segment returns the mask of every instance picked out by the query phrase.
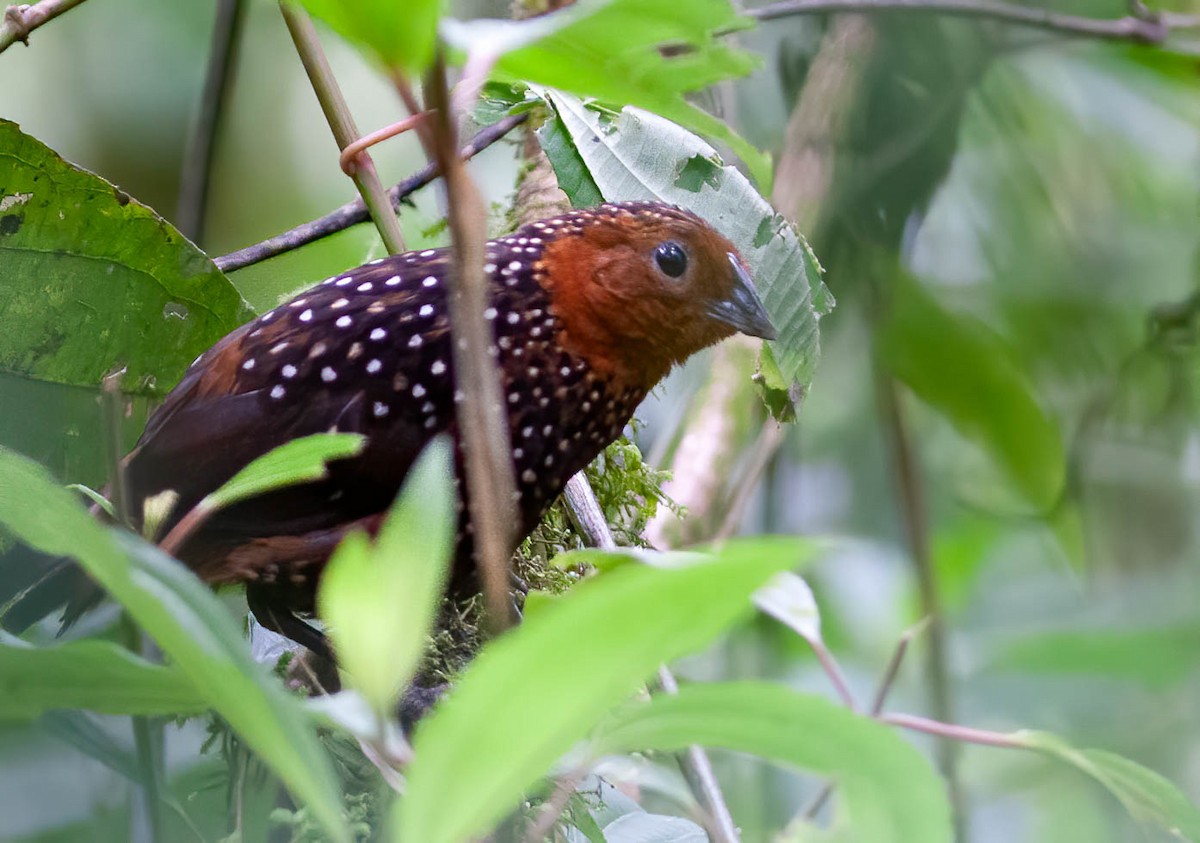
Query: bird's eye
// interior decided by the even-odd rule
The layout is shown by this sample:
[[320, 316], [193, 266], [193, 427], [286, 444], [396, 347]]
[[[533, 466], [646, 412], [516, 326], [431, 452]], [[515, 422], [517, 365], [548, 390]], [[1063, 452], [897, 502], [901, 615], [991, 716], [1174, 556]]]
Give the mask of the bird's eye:
[[669, 277], [678, 278], [682, 276], [687, 268], [687, 256], [680, 244], [674, 241], [666, 241], [657, 246], [654, 256], [659, 269]]

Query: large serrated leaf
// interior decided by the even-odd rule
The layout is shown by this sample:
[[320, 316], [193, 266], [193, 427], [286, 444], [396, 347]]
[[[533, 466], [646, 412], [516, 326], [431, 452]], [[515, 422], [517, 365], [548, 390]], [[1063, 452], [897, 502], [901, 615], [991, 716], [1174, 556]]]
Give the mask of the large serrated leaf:
[[553, 90], [543, 93], [571, 137], [596, 186], [607, 200], [659, 200], [683, 206], [708, 220], [735, 244], [749, 265], [760, 294], [779, 334], [772, 346], [781, 373], [786, 381], [808, 385], [819, 355], [819, 320], [834, 304], [820, 277], [822, 269], [801, 235], [780, 216], [735, 167], [724, 165], [716, 150], [704, 140], [669, 120], [636, 108], [625, 108], [616, 118], [593, 110], [575, 97]]
[[121, 385], [127, 391], [153, 394], [171, 388], [196, 356], [254, 314], [214, 264], [165, 220], [100, 177], [72, 165], [11, 122], [0, 120], [0, 325], [0, 370], [66, 384], [96, 386], [107, 372], [122, 365], [126, 371]]

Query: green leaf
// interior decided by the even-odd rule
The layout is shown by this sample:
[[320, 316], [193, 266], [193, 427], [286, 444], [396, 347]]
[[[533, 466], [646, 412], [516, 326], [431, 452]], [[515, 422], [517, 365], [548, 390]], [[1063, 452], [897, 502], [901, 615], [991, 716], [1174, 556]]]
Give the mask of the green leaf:
[[360, 434], [342, 433], [325, 433], [311, 435], [292, 440], [255, 459], [216, 491], [206, 496], [198, 505], [208, 510], [217, 510], [282, 487], [322, 479], [327, 476], [327, 463], [358, 454], [365, 445], [366, 437]]
[[97, 386], [106, 373], [122, 365], [126, 370], [121, 386], [127, 391], [159, 395], [176, 383], [192, 360], [231, 330], [250, 319], [254, 313], [212, 262], [166, 221], [110, 183], [67, 162], [11, 122], [0, 120], [0, 322], [0, 370], [65, 384]]
[[950, 809], [942, 782], [923, 755], [891, 729], [822, 698], [763, 682], [686, 685], [676, 696], [657, 696], [648, 703], [630, 704], [618, 710], [596, 735], [591, 749], [594, 755], [649, 750], [675, 751], [696, 744], [745, 752], [834, 779], [839, 787], [840, 821], [847, 822], [856, 843], [938, 843], [952, 840]]
[[1024, 747], [1042, 752], [1070, 765], [1097, 781], [1118, 799], [1133, 818], [1142, 823], [1156, 827], [1179, 839], [1200, 843], [1200, 810], [1169, 781], [1158, 774], [1122, 756], [1096, 749], [1077, 749], [1053, 734], [1037, 732], [1020, 732], [1013, 735]]
[[449, 23], [442, 30], [448, 42], [471, 53], [499, 55], [493, 73], [505, 81], [525, 81], [562, 90], [619, 107], [629, 105], [647, 109], [692, 130], [726, 143], [746, 164], [756, 180], [764, 186], [771, 183], [769, 158], [735, 133], [727, 124], [686, 101], [683, 95], [726, 79], [748, 75], [761, 61], [754, 55], [730, 46], [713, 34], [746, 27], [751, 21], [738, 15], [726, 0], [693, 0], [682, 15], [676, 0], [581, 0], [567, 9], [546, 16], [518, 22], [491, 20]]
[[879, 353], [892, 372], [920, 398], [951, 420], [963, 435], [981, 445], [1004, 470], [1027, 501], [1043, 512], [1057, 502], [1065, 480], [1065, 453], [1057, 426], [1039, 405], [1028, 381], [997, 337], [986, 326], [973, 319], [943, 309], [916, 281], [901, 277], [894, 286], [890, 311], [881, 332]]
[[445, 439], [437, 439], [427, 447], [410, 472], [399, 497], [383, 525], [373, 547], [364, 534], [354, 534], [341, 544], [323, 572], [317, 597], [320, 616], [327, 624], [343, 669], [376, 712], [388, 712], [425, 651], [428, 630], [433, 621], [444, 588], [454, 537], [455, 521], [451, 447]]
[[16, 639], [16, 643], [0, 643], [0, 719], [35, 717], [51, 709], [78, 708], [105, 714], [188, 715], [206, 710], [207, 703], [184, 674], [173, 667], [152, 664], [110, 641], [86, 640], [37, 649]]
[[553, 166], [559, 186], [567, 195], [574, 208], [592, 207], [605, 201], [603, 196], [579, 155], [569, 134], [557, 118], [552, 116], [537, 130], [537, 136], [542, 149]]
[[416, 77], [431, 64], [436, 38], [438, 20], [442, 6], [442, 0], [299, 0], [309, 13], [324, 22], [345, 39], [362, 48], [385, 66]]
[[333, 839], [346, 842], [350, 837], [341, 812], [340, 792], [329, 762], [308, 723], [302, 707], [262, 667], [251, 660], [245, 642], [223, 604], [181, 564], [131, 534], [102, 525], [87, 514], [70, 493], [57, 485], [36, 463], [0, 447], [0, 523], [29, 546], [52, 555], [72, 557], [128, 611], [140, 628], [151, 635], [196, 691], [278, 775]]
[[63, 709], [56, 709], [44, 712], [38, 719], [37, 726], [44, 732], [71, 746], [85, 755], [98, 761], [133, 782], [142, 784], [145, 778], [134, 752], [118, 743], [111, 734], [99, 725], [94, 717], [82, 711]]
[[601, 114], [571, 96], [551, 91], [544, 94], [566, 129], [597, 186], [606, 200], [659, 200], [687, 207], [708, 221], [732, 241], [746, 261], [779, 337], [771, 345], [783, 382], [808, 386], [819, 354], [818, 319], [832, 307], [833, 301], [821, 280], [821, 269], [803, 237], [776, 213], [744, 176], [731, 166], [721, 166], [718, 189], [712, 186], [713, 178], [702, 181], [697, 192], [688, 180], [680, 187], [680, 177], [697, 157], [720, 163], [718, 153], [702, 139], [666, 119], [638, 109], [625, 109], [615, 119]]
[[1069, 674], [1080, 674], [1138, 682], [1154, 690], [1161, 691], [1195, 674], [1197, 667], [1196, 655], [1200, 650], [1200, 625], [1193, 623], [1156, 629], [1112, 629], [1066, 630], [1045, 632], [1020, 638], [1003, 646], [1001, 652], [989, 663], [989, 669], [1029, 672], [1059, 677]]
[[630, 695], [660, 664], [703, 647], [751, 611], [750, 596], [768, 577], [801, 561], [809, 551], [808, 543], [792, 539], [757, 540], [750, 542], [730, 542], [713, 561], [673, 571], [631, 565], [579, 584], [564, 598], [485, 647], [451, 693], [417, 729], [406, 795], [396, 819], [400, 839], [450, 843], [480, 834], [520, 800], [524, 791], [616, 704]]

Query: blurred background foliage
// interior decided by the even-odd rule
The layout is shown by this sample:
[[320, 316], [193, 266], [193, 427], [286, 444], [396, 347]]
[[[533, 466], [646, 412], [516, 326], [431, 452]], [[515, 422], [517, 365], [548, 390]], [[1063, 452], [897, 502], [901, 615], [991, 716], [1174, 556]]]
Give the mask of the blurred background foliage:
[[[890, 705], [995, 730], [1034, 728], [1128, 755], [1200, 797], [1200, 292], [1200, 36], [1179, 33], [1162, 48], [1036, 32], [990, 21], [882, 14], [782, 18], [734, 37], [765, 60], [752, 76], [714, 88], [698, 100], [777, 158], [774, 202], [809, 234], [839, 306], [822, 321], [823, 355], [799, 415], [751, 491], [743, 531], [845, 535], [851, 539], [810, 573], [830, 643], [860, 698], [867, 699], [901, 633], [935, 609], [944, 621], [918, 639]], [[74, 163], [93, 169], [171, 219], [186, 140], [202, 82], [215, 3], [87, 3], [0, 57], [0, 113]], [[274, 4], [249, 3], [233, 92], [219, 143], [204, 251], [221, 255], [326, 212], [353, 194]], [[1157, 839], [1133, 825], [1113, 799], [1076, 773], [1027, 754], [969, 746], [956, 753], [969, 841], [1117, 841]], [[62, 739], [70, 728], [48, 721], [0, 728], [0, 830], [3, 839], [119, 839], [128, 783]], [[0, 421], [0, 439], [74, 479], [95, 482], [104, 472], [91, 433], [94, 395], [82, 390], [0, 376]], [[768, 677], [813, 690], [827, 687], [816, 662], [795, 640], [765, 621], [738, 635], [719, 652], [687, 663], [690, 677]], [[373, 229], [362, 226], [230, 276], [255, 308], [380, 252]], [[751, 842], [786, 824], [817, 786], [757, 761], [717, 754], [734, 814]], [[643, 409], [639, 440], [653, 462], [669, 467], [679, 437], [724, 369], [708, 354], [674, 375]], [[331, 36], [325, 45], [360, 127], [382, 126], [396, 118], [394, 94], [357, 53]], [[217, 765], [195, 753], [203, 731], [193, 723], [168, 745], [179, 799], [216, 800]], [[470, 164], [502, 224], [520, 164], [515, 144], [501, 143]], [[730, 405], [734, 479], [750, 469], [762, 412], [746, 394]], [[425, 190], [400, 217], [410, 249], [443, 243], [434, 196]], [[424, 163], [414, 137], [404, 136], [372, 151], [385, 180], [392, 183]], [[1127, 12], [1116, 0], [1071, 0], [1055, 8], [1098, 18]], [[508, 15], [503, 3], [455, 2], [457, 16]], [[817, 186], [800, 189], [793, 163], [823, 170]], [[110, 753], [129, 754], [129, 737], [113, 726]]]

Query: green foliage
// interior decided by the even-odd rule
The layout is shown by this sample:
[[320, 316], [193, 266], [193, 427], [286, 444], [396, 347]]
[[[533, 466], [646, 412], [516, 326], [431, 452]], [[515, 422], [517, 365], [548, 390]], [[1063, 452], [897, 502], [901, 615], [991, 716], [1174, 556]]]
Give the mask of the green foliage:
[[1200, 810], [1170, 782], [1158, 774], [1128, 759], [1110, 752], [1092, 749], [1076, 749], [1057, 736], [1044, 733], [1022, 732], [1013, 736], [1024, 746], [1044, 753], [1075, 768], [1092, 778], [1114, 795], [1134, 818], [1140, 822], [1192, 843], [1200, 840]]
[[[821, 281], [821, 268], [801, 235], [780, 218], [744, 176], [731, 166], [723, 166], [716, 150], [686, 129], [652, 113], [626, 109], [615, 117], [590, 107], [570, 95], [547, 91], [545, 97], [570, 137], [591, 178], [608, 201], [651, 199], [679, 204], [698, 213], [729, 238], [744, 257], [779, 335], [771, 345], [783, 382], [810, 382], [819, 354], [818, 320], [833, 306], [832, 298]], [[706, 175], [699, 183], [690, 175], [697, 160], [711, 163]]]
[[311, 809], [334, 840], [347, 840], [332, 774], [298, 704], [249, 657], [241, 637], [224, 607], [191, 573], [152, 546], [98, 523], [36, 465], [6, 449], [0, 449], [0, 523], [26, 544], [49, 554], [73, 557], [118, 601], [145, 632], [149, 633], [191, 683], [196, 694], [221, 715]]
[[762, 683], [699, 684], [681, 689], [679, 694], [655, 697], [649, 704], [632, 703], [616, 711], [599, 730], [589, 748], [596, 754], [652, 749], [675, 751], [694, 743], [746, 752], [833, 778], [841, 791], [839, 815], [835, 825], [836, 839], [866, 843], [940, 842], [953, 840], [949, 805], [942, 782], [924, 757], [904, 739], [883, 725], [816, 696], [797, 693], [781, 686]]
[[0, 641], [0, 719], [33, 717], [54, 709], [83, 709], [105, 714], [192, 715], [207, 709], [207, 701], [195, 689], [185, 674], [175, 667], [152, 664], [119, 646], [107, 641], [85, 640], [44, 648], [35, 648], [16, 639]]
[[770, 183], [770, 160], [734, 132], [727, 124], [686, 101], [683, 95], [723, 80], [744, 75], [760, 64], [755, 56], [716, 39], [715, 33], [746, 27], [749, 21], [738, 17], [727, 0], [699, 0], [688, 4], [688, 14], [682, 16], [674, 0], [585, 0], [553, 15], [520, 22], [487, 20], [462, 23], [444, 30], [451, 44], [469, 52], [498, 56], [494, 74], [501, 80], [546, 86], [619, 107], [628, 105], [650, 110], [689, 129], [724, 142], [742, 159], [761, 186]]
[[315, 17], [322, 20], [343, 37], [362, 48], [378, 62], [389, 68], [415, 76], [423, 73], [433, 59], [438, 21], [443, 4], [442, 0], [406, 0], [402, 3], [391, 0], [300, 0], [301, 4]]
[[899, 277], [893, 290], [887, 320], [881, 331], [880, 352], [889, 370], [924, 400], [953, 422], [964, 435], [978, 442], [1007, 473], [1024, 498], [1039, 511], [1049, 511], [1062, 492], [1065, 474], [1065, 454], [1057, 426], [1039, 405], [1028, 383], [1000, 341], [982, 324], [942, 309], [919, 285]]
[[338, 459], [347, 458], [360, 453], [366, 442], [366, 437], [360, 434], [336, 433], [312, 434], [287, 442], [251, 462], [216, 491], [206, 496], [198, 505], [205, 510], [214, 511], [282, 487], [327, 478], [327, 464]]
[[[455, 841], [482, 832], [518, 802], [521, 794], [614, 705], [629, 695], [661, 663], [703, 647], [747, 612], [749, 595], [773, 573], [796, 564], [806, 547], [795, 542], [759, 540], [730, 544], [711, 562], [676, 571], [631, 567], [580, 584], [566, 599], [489, 644], [462, 676], [453, 694], [417, 728], [406, 796], [397, 815], [396, 832], [408, 840]], [[470, 756], [469, 766], [458, 762]]]
[[340, 545], [322, 575], [317, 601], [321, 616], [328, 623], [341, 666], [349, 674], [349, 682], [360, 691], [377, 713], [389, 713], [404, 685], [414, 673], [426, 647], [426, 637], [445, 586], [454, 535], [455, 514], [451, 484], [452, 460], [449, 443], [440, 439], [429, 446], [415, 464], [373, 547], [363, 534], [355, 534]]
[[126, 391], [160, 395], [177, 381], [193, 359], [228, 332], [252, 316], [251, 310], [211, 261], [160, 216], [102, 178], [70, 164], [9, 121], [0, 119], [0, 265], [4, 266], [0, 294], [0, 370], [71, 385], [98, 386], [104, 374], [123, 366], [122, 386]]

